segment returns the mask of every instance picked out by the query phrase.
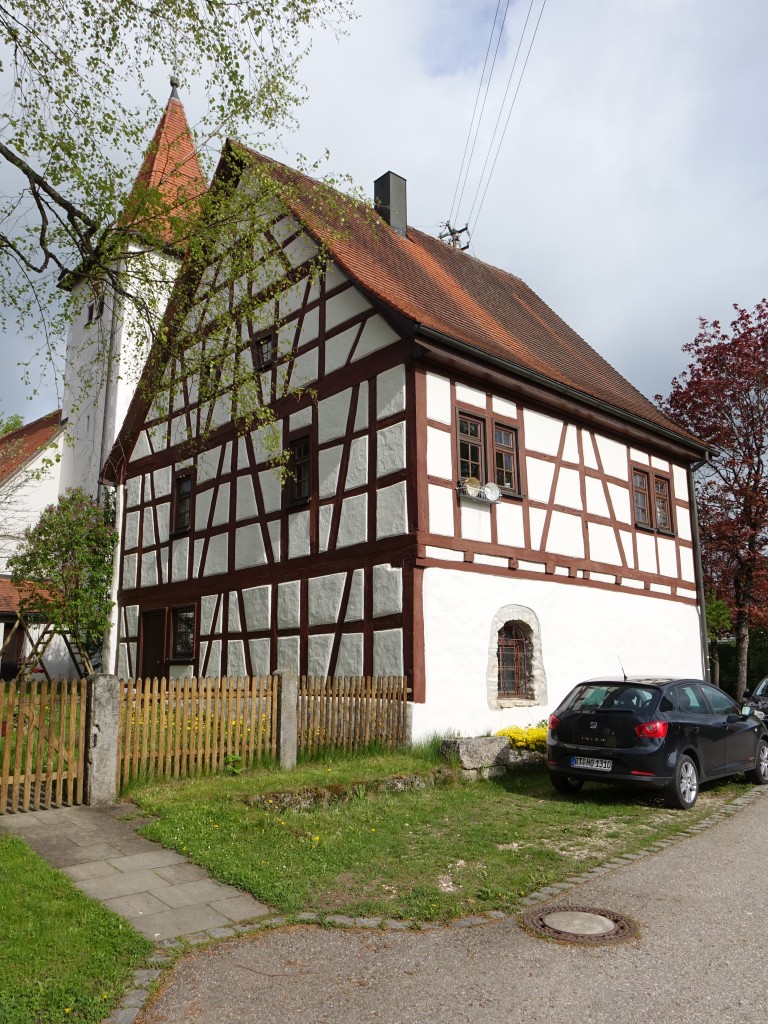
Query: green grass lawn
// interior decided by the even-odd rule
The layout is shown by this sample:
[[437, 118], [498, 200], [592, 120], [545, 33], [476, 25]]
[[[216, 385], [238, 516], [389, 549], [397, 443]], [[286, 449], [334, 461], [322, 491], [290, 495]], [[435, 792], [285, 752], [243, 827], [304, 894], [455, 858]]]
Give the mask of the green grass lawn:
[[64, 875], [51, 868], [16, 837], [0, 836], [0, 1021], [4, 1024], [50, 1024], [68, 1021], [78, 1024], [99, 1024], [121, 998], [127, 981], [154, 947], [131, 928], [129, 924], [76, 889]]
[[271, 770], [135, 787], [131, 795], [143, 810], [160, 818], [141, 832], [183, 853], [221, 880], [240, 887], [284, 914], [308, 911], [435, 921], [493, 909], [514, 910], [527, 893], [691, 827], [750, 787], [732, 781], [703, 787], [696, 809], [687, 813], [664, 808], [660, 795], [629, 788], [589, 785], [577, 798], [556, 795], [541, 766], [524, 768], [500, 781], [446, 784], [404, 793], [378, 793], [306, 811], [279, 810], [248, 805], [243, 798], [293, 787], [342, 785], [398, 774], [430, 771], [439, 761], [433, 747], [419, 752], [352, 758], [335, 757], [302, 766], [288, 776]]

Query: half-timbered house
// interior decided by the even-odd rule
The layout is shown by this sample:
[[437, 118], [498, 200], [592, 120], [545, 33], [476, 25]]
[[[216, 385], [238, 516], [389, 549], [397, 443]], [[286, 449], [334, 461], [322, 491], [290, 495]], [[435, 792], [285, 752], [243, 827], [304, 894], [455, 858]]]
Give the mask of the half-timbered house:
[[[407, 674], [413, 687], [413, 735], [450, 730], [472, 733], [540, 719], [577, 679], [617, 671], [700, 675], [705, 670], [691, 470], [704, 448], [663, 416], [519, 279], [406, 225], [405, 180], [389, 173], [376, 182], [376, 215], [341, 197], [326, 203], [311, 180], [230, 142], [217, 175], [218, 185], [257, 193], [263, 172], [287, 187], [264, 203], [270, 217], [260, 236], [265, 258], [286, 287], [261, 293], [264, 281], [219, 281], [215, 252], [206, 271], [175, 294], [169, 315], [185, 321], [189, 345], [204, 346], [206, 299], [224, 288], [249, 371], [269, 406], [293, 472], [284, 487], [273, 470], [263, 432], [242, 421], [231, 393], [187, 372], [183, 345], [165, 349], [165, 392], [138, 391], [104, 473], [118, 487], [121, 525], [117, 670], [120, 674], [260, 674], [280, 669], [314, 675]], [[250, 324], [243, 296], [270, 295], [266, 320]], [[308, 270], [322, 249], [327, 258], [319, 275]]]

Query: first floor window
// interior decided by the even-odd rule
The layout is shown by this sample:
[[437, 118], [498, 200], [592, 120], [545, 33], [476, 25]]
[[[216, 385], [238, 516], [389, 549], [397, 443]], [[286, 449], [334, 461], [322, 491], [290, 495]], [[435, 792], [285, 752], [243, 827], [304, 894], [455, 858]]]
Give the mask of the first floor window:
[[484, 482], [483, 461], [483, 423], [479, 420], [460, 414], [458, 420], [459, 442], [459, 477], [463, 481], [471, 477]]
[[195, 613], [193, 607], [173, 609], [172, 618], [172, 659], [192, 661], [194, 657], [195, 623]]
[[674, 530], [671, 507], [670, 482], [668, 478], [644, 470], [632, 469], [632, 487], [635, 525], [642, 527], [654, 529], [671, 534]]
[[520, 494], [518, 463], [517, 432], [513, 429], [497, 424], [494, 428], [494, 447], [495, 481], [498, 487]]
[[641, 526], [651, 526], [649, 499], [649, 474], [643, 471], [635, 470], [633, 473], [633, 492], [635, 523]]
[[669, 481], [664, 478], [656, 476], [654, 480], [655, 507], [656, 525], [657, 529], [667, 532], [672, 532], [672, 522], [670, 508]]
[[529, 684], [531, 657], [531, 646], [530, 631], [524, 624], [517, 622], [506, 622], [499, 631], [497, 651], [498, 661], [498, 698], [527, 698], [529, 694]]

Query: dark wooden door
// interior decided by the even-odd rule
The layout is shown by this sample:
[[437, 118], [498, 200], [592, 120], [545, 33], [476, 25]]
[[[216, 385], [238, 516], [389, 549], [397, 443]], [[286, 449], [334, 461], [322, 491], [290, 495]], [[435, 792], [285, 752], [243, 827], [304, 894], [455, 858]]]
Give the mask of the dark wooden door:
[[161, 678], [166, 675], [165, 666], [166, 659], [165, 628], [166, 614], [164, 610], [141, 613], [141, 644], [140, 673], [141, 678]]
[[[17, 675], [22, 656], [24, 635], [22, 629], [18, 628], [14, 634], [7, 648], [3, 653], [0, 665], [0, 679], [7, 681], [14, 679]], [[13, 623], [9, 622], [5, 624], [6, 637], [13, 627]]]

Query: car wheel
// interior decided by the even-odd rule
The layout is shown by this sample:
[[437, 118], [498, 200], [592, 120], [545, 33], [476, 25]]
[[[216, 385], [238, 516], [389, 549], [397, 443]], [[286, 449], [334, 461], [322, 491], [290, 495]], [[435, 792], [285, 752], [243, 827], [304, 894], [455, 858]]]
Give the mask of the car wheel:
[[550, 773], [550, 780], [555, 790], [560, 793], [567, 794], [574, 794], [580, 791], [583, 785], [583, 780], [581, 779], [560, 774]]
[[673, 777], [666, 786], [665, 799], [668, 806], [685, 810], [692, 808], [696, 802], [699, 788], [698, 771], [695, 763], [688, 755], [681, 755], [677, 762]]
[[758, 743], [755, 761], [755, 768], [746, 773], [748, 780], [758, 785], [768, 785], [768, 740], [764, 736]]

